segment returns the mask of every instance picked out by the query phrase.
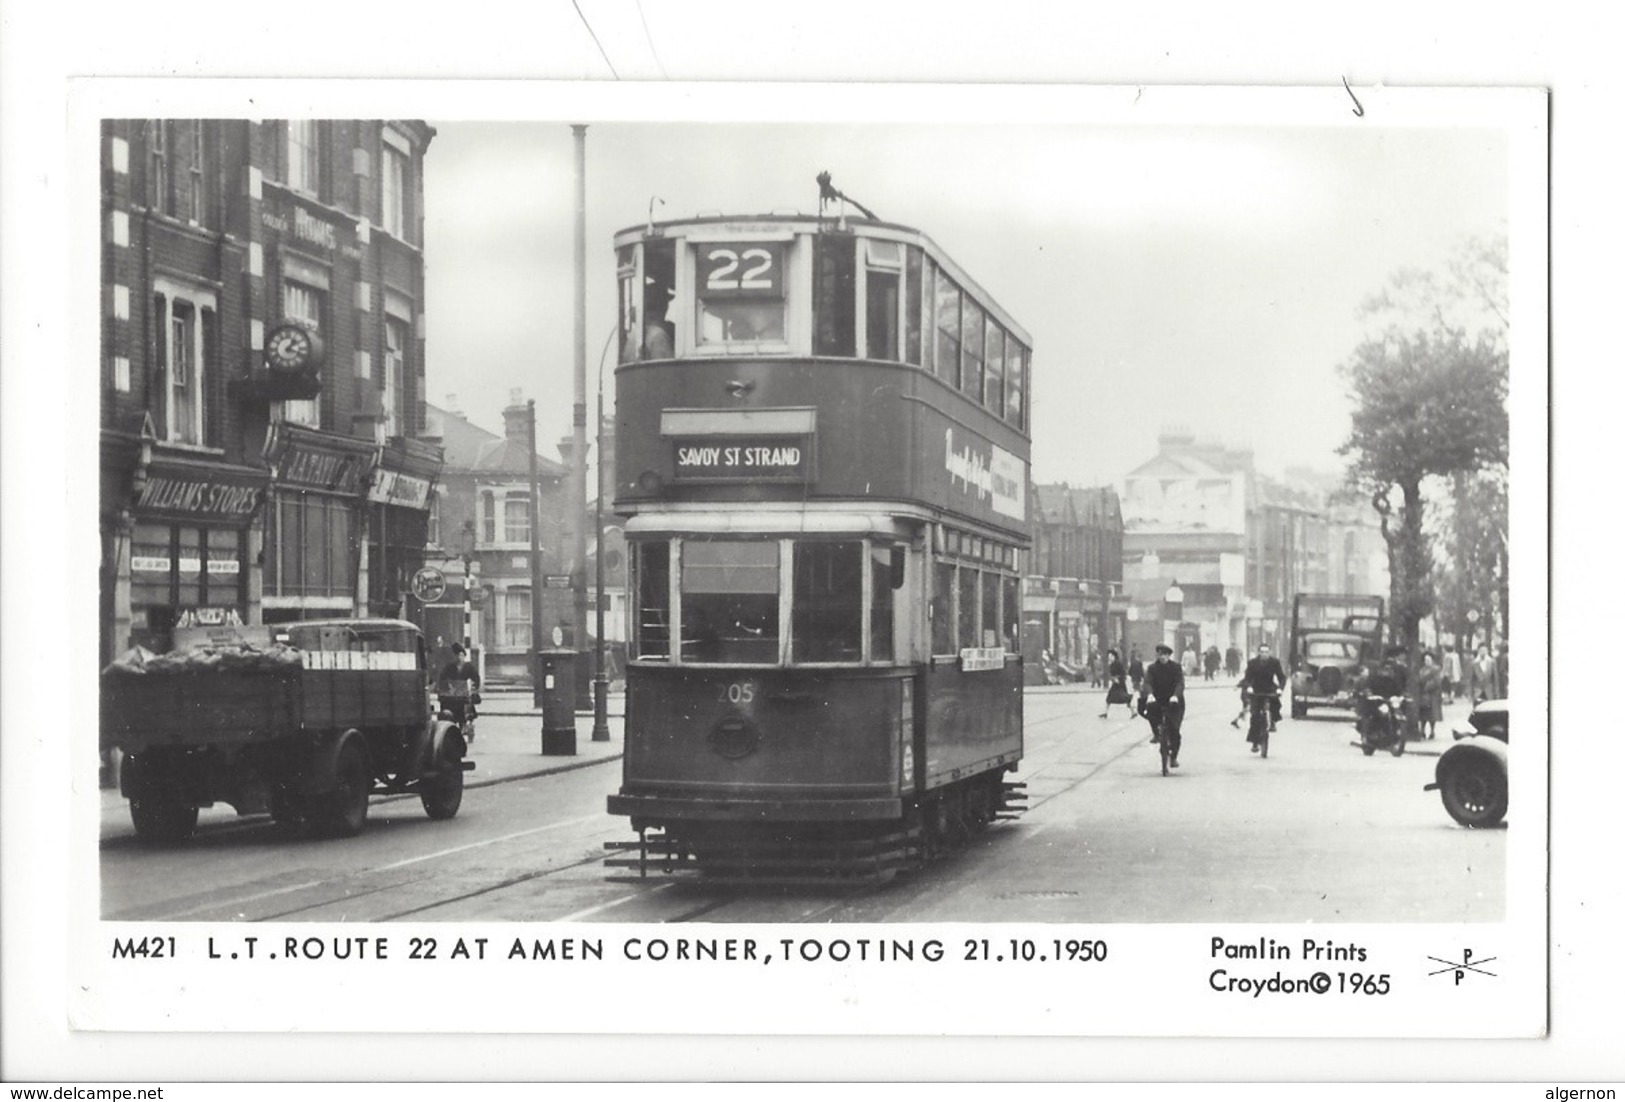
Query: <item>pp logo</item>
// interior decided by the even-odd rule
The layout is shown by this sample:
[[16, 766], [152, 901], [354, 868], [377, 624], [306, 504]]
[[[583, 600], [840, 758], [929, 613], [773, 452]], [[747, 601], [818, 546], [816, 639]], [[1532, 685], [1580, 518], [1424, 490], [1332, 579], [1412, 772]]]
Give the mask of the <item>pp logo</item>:
[[1454, 985], [1459, 986], [1469, 972], [1494, 978], [1497, 974], [1486, 969], [1483, 965], [1495, 961], [1496, 957], [1475, 958], [1471, 948], [1463, 950], [1461, 961], [1452, 961], [1430, 955], [1429, 959], [1445, 967], [1428, 972], [1429, 976], [1452, 975]]

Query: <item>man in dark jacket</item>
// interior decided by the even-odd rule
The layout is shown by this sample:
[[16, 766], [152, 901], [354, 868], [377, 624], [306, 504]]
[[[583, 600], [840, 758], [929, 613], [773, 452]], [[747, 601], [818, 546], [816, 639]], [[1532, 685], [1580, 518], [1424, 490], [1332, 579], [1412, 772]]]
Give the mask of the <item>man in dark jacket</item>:
[[1141, 687], [1138, 708], [1140, 714], [1148, 719], [1153, 732], [1152, 742], [1157, 742], [1158, 720], [1166, 714], [1170, 756], [1169, 767], [1179, 767], [1178, 757], [1181, 744], [1180, 726], [1184, 712], [1185, 683], [1182, 665], [1172, 660], [1172, 647], [1159, 643], [1156, 648], [1156, 658], [1146, 670]]
[[[1270, 694], [1270, 730], [1274, 732], [1281, 715], [1280, 694], [1284, 689], [1288, 680], [1280, 661], [1272, 654], [1269, 645], [1261, 644], [1254, 658], [1250, 659], [1243, 675], [1243, 687], [1256, 697], [1259, 694]], [[1253, 743], [1252, 750], [1257, 753], [1257, 744]], [[1250, 729], [1249, 742], [1253, 741]]]

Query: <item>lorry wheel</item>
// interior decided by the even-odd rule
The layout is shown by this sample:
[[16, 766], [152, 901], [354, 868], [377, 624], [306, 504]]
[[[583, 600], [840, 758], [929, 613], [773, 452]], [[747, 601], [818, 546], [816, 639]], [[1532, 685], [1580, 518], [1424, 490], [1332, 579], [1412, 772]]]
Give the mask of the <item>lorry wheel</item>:
[[145, 843], [164, 844], [179, 842], [189, 837], [195, 829], [198, 816], [198, 808], [188, 800], [171, 784], [160, 779], [150, 779], [143, 782], [138, 793], [133, 794], [129, 802], [132, 822], [138, 838]]
[[439, 764], [437, 774], [425, 784], [420, 793], [421, 802], [428, 817], [434, 820], [445, 820], [453, 818], [459, 810], [464, 788], [464, 776], [461, 766], [461, 755], [454, 757], [447, 755]]
[[1468, 760], [1450, 770], [1440, 783], [1441, 796], [1446, 810], [1455, 821], [1470, 828], [1491, 827], [1501, 822], [1506, 813], [1508, 802], [1506, 778], [1496, 764], [1488, 760]]
[[352, 741], [341, 750], [335, 766], [336, 784], [333, 790], [322, 798], [322, 808], [318, 823], [320, 833], [333, 837], [351, 837], [360, 833], [365, 825], [372, 782], [365, 755], [361, 747]]

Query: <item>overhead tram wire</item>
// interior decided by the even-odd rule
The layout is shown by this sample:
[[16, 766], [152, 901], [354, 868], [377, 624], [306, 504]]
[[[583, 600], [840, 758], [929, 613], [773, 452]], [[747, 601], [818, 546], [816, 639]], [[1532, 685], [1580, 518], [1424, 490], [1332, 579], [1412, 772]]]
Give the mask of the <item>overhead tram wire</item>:
[[592, 39], [606, 65], [610, 70], [615, 80], [621, 79], [597, 35], [581, 8], [578, 0], [571, 0], [578, 17]]
[[662, 79], [670, 79], [655, 46], [649, 29], [641, 0], [634, 0], [651, 54], [661, 75]]

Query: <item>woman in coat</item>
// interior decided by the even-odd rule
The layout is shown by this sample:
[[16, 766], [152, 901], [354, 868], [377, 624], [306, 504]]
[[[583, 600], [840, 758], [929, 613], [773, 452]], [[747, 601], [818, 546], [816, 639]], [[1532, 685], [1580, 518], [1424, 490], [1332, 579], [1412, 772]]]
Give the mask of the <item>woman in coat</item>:
[[1437, 665], [1431, 652], [1424, 652], [1421, 667], [1418, 673], [1417, 691], [1418, 721], [1419, 727], [1425, 731], [1425, 737], [1431, 739], [1435, 737], [1437, 723], [1442, 721], [1442, 702], [1443, 676], [1441, 667]]
[[1127, 674], [1119, 655], [1115, 648], [1107, 651], [1107, 692], [1104, 709], [1099, 718], [1107, 718], [1112, 704], [1122, 703], [1130, 711], [1130, 719], [1134, 716], [1132, 697], [1127, 685]]

